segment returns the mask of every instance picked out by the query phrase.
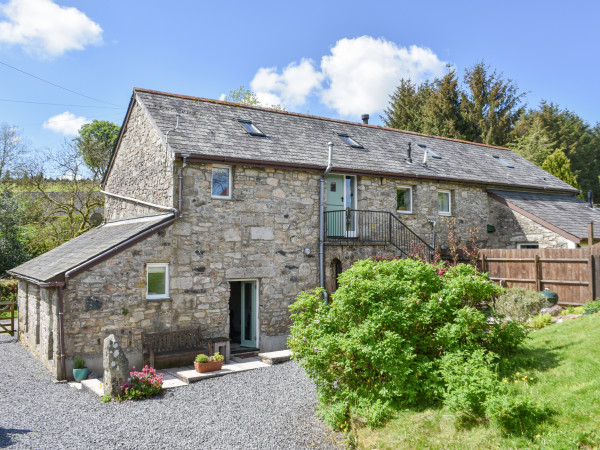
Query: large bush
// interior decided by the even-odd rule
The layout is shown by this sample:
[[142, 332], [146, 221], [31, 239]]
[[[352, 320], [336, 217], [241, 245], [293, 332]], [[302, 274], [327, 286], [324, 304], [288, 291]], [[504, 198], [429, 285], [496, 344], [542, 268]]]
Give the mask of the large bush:
[[524, 323], [530, 318], [540, 313], [542, 309], [548, 306], [548, 302], [544, 296], [539, 292], [521, 287], [513, 287], [511, 288], [504, 288], [501, 293], [496, 298], [493, 305], [495, 312], [506, 320], [516, 321]]
[[386, 261], [361, 260], [339, 276], [339, 287], [329, 305], [325, 305], [320, 288], [312, 292], [303, 292], [291, 307], [293, 324], [288, 344], [296, 358], [316, 384], [320, 411], [328, 423], [337, 428], [347, 428], [350, 416], [362, 416], [372, 425], [378, 424], [400, 406], [437, 402], [446, 396], [446, 382], [441, 368], [444, 355], [461, 352], [465, 354], [483, 351], [491, 361], [495, 355], [509, 353], [525, 338], [525, 332], [522, 327], [509, 323], [493, 323], [475, 307], [499, 293], [500, 289], [470, 265], [459, 265], [448, 269], [409, 259]]

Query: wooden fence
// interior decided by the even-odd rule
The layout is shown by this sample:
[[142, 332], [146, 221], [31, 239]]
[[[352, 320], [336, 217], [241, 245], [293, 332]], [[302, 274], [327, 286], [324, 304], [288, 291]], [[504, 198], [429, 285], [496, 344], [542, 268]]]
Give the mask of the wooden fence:
[[7, 333], [14, 337], [15, 331], [15, 311], [17, 304], [16, 302], [0, 302], [0, 334]]
[[559, 294], [559, 304], [583, 304], [596, 298], [600, 293], [600, 276], [599, 269], [600, 245], [596, 245], [590, 248], [566, 249], [482, 249], [480, 255], [480, 267], [483, 271], [488, 272], [491, 279], [507, 286], [524, 286], [540, 292], [546, 288]]

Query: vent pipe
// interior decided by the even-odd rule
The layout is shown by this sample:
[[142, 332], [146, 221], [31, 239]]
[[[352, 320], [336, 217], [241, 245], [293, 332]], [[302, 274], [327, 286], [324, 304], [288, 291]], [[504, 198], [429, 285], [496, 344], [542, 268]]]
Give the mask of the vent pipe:
[[370, 117], [369, 114], [363, 114], [362, 116], [361, 114], [361, 118], [363, 122], [363, 124], [368, 124], [369, 118]]
[[408, 143], [407, 154], [407, 161], [409, 164], [413, 164], [412, 158], [411, 153], [412, 155], [411, 142]]
[[591, 208], [593, 208], [593, 192], [590, 190], [589, 189], [587, 196], [590, 209]]

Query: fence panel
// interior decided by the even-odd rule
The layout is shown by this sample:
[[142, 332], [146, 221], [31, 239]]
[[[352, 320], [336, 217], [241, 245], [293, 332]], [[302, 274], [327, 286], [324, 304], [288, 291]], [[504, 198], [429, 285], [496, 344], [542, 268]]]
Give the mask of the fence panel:
[[557, 293], [561, 304], [583, 304], [595, 298], [598, 290], [599, 271], [597, 260], [600, 255], [600, 246], [595, 246], [591, 248], [564, 249], [481, 249], [481, 268], [488, 273], [491, 279], [509, 286], [520, 286], [540, 291], [546, 288]]

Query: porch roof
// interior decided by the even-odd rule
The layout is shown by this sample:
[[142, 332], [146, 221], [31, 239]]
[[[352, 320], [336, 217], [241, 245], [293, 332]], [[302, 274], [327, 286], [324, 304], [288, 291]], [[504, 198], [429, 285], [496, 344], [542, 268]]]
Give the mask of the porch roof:
[[119, 245], [131, 240], [156, 227], [174, 217], [173, 213], [164, 215], [152, 216], [107, 223], [91, 230], [23, 264], [8, 271], [8, 273], [18, 278], [25, 278], [35, 282], [43, 283], [64, 280], [64, 273], [90, 262], [95, 258], [112, 250], [116, 251]]

